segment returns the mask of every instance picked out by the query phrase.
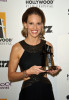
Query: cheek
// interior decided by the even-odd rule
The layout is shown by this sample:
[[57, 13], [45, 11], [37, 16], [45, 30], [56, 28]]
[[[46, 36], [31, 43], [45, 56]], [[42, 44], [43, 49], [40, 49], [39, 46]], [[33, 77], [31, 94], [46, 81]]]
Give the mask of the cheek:
[[[30, 30], [34, 28], [34, 25], [29, 25], [27, 26], [28, 30]], [[36, 28], [37, 29], [40, 31], [41, 31], [42, 27], [41, 25], [37, 25]]]
[[33, 28], [33, 26], [28, 25], [27, 29], [28, 27], [28, 31], [29, 30]]
[[37, 25], [37, 28], [42, 29], [42, 25]]
[[42, 27], [43, 26], [38, 26], [38, 28], [41, 32]]

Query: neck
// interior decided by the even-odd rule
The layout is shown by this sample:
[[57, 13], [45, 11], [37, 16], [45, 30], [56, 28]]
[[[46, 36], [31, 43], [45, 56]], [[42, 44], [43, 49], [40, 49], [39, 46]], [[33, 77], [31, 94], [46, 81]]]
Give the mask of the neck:
[[36, 38], [27, 37], [25, 40], [28, 44], [35, 45], [39, 44], [40, 42], [40, 38], [36, 37]]

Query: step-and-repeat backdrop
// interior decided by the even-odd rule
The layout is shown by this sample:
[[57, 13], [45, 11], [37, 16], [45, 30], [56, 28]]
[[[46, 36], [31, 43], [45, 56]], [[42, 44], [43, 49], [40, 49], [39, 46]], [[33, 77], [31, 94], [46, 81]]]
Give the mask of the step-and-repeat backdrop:
[[[17, 82], [13, 82], [11, 83], [8, 79], [8, 67], [9, 57], [12, 46], [13, 45], [19, 41], [25, 38], [23, 36], [22, 38], [21, 32], [22, 28], [22, 24], [21, 19], [22, 19], [22, 15], [27, 8], [34, 6], [38, 7], [44, 11], [46, 19], [45, 30], [45, 39], [50, 42], [52, 43], [54, 50], [54, 57], [55, 65], [57, 65], [61, 66], [62, 70], [57, 76], [53, 77], [49, 75], [48, 76], [49, 79], [51, 80], [53, 88], [55, 99], [56, 100], [69, 100], [69, 65], [69, 0], [0, 0], [0, 100], [18, 100], [19, 94], [21, 87], [21, 85], [23, 81]], [[17, 71], [19, 72], [20, 71], [19, 66], [18, 67]], [[12, 66], [13, 68], [13, 65]]]

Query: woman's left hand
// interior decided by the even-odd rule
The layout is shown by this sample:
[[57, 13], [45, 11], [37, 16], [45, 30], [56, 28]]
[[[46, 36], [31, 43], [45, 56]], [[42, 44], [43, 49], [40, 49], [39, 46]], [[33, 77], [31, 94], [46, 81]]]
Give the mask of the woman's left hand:
[[56, 75], [61, 71], [61, 67], [60, 66], [56, 66], [56, 70], [49, 70], [46, 72], [52, 75]]

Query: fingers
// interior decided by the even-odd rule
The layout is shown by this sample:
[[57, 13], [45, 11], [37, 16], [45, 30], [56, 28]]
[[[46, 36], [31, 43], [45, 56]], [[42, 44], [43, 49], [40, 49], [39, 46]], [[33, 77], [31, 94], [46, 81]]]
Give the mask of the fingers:
[[31, 66], [37, 69], [42, 68], [42, 66], [38, 66], [34, 65], [35, 66]]
[[35, 68], [34, 67], [35, 73], [36, 74], [40, 74], [38, 73], [46, 72], [40, 68], [42, 68], [42, 66], [34, 66]]
[[41, 73], [42, 72], [46, 72], [40, 68], [36, 69]]
[[60, 66], [56, 66], [57, 68], [57, 70], [62, 70]]
[[57, 72], [54, 70], [50, 70], [46, 72], [50, 74], [53, 75]]
[[46, 72], [41, 69], [43, 67], [41, 66], [37, 66], [35, 65], [33, 66], [29, 69], [29, 72], [32, 74], [37, 74], [38, 75], [39, 73]]
[[61, 67], [59, 66], [58, 65], [56, 70], [49, 70], [46, 72], [52, 75], [56, 75], [59, 71], [60, 73]]

